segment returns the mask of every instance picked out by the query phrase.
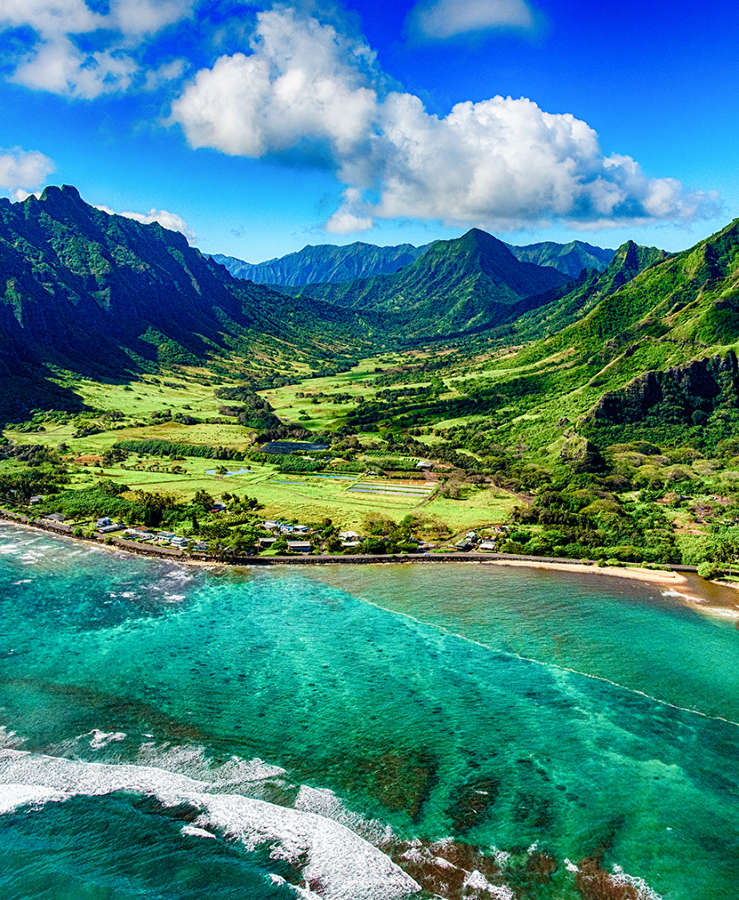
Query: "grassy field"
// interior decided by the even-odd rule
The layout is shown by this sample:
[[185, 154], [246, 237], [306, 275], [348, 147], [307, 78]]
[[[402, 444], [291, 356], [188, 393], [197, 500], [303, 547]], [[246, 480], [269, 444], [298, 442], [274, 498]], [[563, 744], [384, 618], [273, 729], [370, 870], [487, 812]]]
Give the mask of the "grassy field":
[[[313, 474], [287, 475], [279, 471], [279, 458], [272, 464], [216, 460], [194, 457], [176, 460], [131, 454], [124, 464], [98, 465], [95, 460], [121, 440], [159, 440], [189, 444], [216, 445], [246, 451], [254, 445], [255, 431], [233, 423], [206, 423], [187, 425], [173, 421], [151, 424], [151, 417], [166, 410], [199, 418], [217, 418], [222, 403], [213, 394], [218, 385], [198, 371], [159, 377], [147, 376], [129, 385], [106, 385], [84, 380], [74, 385], [86, 404], [101, 413], [88, 419], [105, 430], [75, 438], [78, 421], [41, 421], [41, 431], [6, 428], [5, 435], [19, 444], [37, 444], [56, 449], [63, 444], [73, 487], [89, 487], [105, 477], [132, 489], [170, 494], [182, 500], [190, 500], [199, 489], [219, 498], [224, 492], [257, 498], [268, 518], [286, 516], [299, 521], [318, 521], [329, 517], [342, 527], [360, 530], [367, 515], [382, 515], [398, 522], [410, 513], [438, 521], [455, 533], [505, 521], [517, 498], [497, 488], [465, 490], [464, 499], [452, 500], [438, 496], [438, 482], [412, 478], [394, 479], [360, 474], [326, 478]], [[297, 423], [315, 430], [333, 430], [361, 396], [369, 398], [382, 388], [374, 384], [380, 372], [399, 367], [402, 358], [391, 355], [364, 360], [348, 373], [322, 378], [309, 378], [300, 383], [262, 392], [283, 421]], [[314, 404], [310, 397], [316, 394], [351, 394], [352, 402], [334, 402], [325, 398]], [[221, 465], [242, 473], [222, 476], [214, 472]], [[105, 420], [106, 411], [123, 415], [113, 423]], [[371, 454], [365, 458], [368, 471], [376, 465]], [[0, 463], [1, 468], [11, 468], [17, 464], [11, 460]], [[372, 431], [361, 438], [368, 441], [378, 438]], [[415, 387], [429, 382], [410, 381], [407, 387]], [[87, 464], [73, 462], [88, 457]], [[181, 472], [166, 471], [176, 465]], [[309, 396], [296, 398], [301, 391]]]

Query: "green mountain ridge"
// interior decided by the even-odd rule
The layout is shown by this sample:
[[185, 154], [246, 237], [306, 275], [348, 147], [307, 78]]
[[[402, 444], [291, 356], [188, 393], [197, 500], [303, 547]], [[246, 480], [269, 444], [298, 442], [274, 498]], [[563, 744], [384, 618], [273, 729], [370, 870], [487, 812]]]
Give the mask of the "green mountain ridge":
[[[85, 203], [74, 187], [47, 187], [39, 200], [33, 195], [21, 203], [0, 202], [0, 378], [26, 378], [25, 392], [45, 379], [47, 364], [95, 377], [119, 379], [148, 367], [180, 363], [198, 365], [214, 355], [242, 353], [310, 360], [329, 357], [358, 331], [352, 314], [312, 301], [299, 302], [266, 288], [238, 280], [190, 246], [180, 233], [103, 212]], [[17, 390], [4, 392], [5, 402], [25, 403]]]
[[300, 251], [255, 264], [221, 254], [213, 254], [212, 258], [225, 267], [235, 277], [273, 286], [294, 287], [308, 284], [344, 282], [376, 275], [393, 273], [413, 262], [426, 251], [426, 246], [416, 247], [410, 244], [403, 244], [395, 246], [379, 246], [361, 242], [357, 242], [347, 245], [308, 245]]
[[382, 315], [386, 331], [412, 340], [433, 339], [477, 332], [517, 318], [528, 308], [528, 299], [567, 282], [567, 278], [553, 268], [518, 261], [502, 241], [478, 229], [472, 229], [460, 238], [447, 241], [437, 241], [416, 261], [393, 275], [379, 276], [344, 284], [307, 286], [297, 291], [297, 296], [321, 299], [330, 304]]
[[[382, 246], [359, 242], [346, 245], [309, 245], [296, 252], [255, 264], [225, 254], [212, 254], [213, 259], [224, 266], [235, 277], [273, 286], [295, 288], [310, 284], [339, 283], [386, 274], [393, 274], [421, 257], [432, 245], [412, 245]], [[585, 270], [603, 271], [613, 258], [615, 251], [594, 246], [585, 242], [575, 240], [565, 244], [542, 242], [524, 246], [506, 245], [519, 261], [553, 267], [569, 278], [577, 278]]]
[[519, 260], [533, 263], [544, 266], [551, 266], [571, 278], [578, 278], [584, 270], [603, 271], [613, 259], [616, 251], [598, 247], [582, 241], [575, 240], [565, 244], [550, 242], [541, 242], [520, 246], [508, 245], [510, 249]]

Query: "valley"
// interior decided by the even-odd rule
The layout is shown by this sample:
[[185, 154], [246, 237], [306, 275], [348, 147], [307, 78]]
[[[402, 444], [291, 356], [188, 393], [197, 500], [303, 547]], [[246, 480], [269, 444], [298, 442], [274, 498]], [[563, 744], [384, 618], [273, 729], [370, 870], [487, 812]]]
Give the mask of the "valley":
[[[457, 240], [436, 242], [398, 271], [350, 281], [289, 286], [290, 295], [237, 278], [159, 226], [144, 226], [92, 210], [71, 187], [8, 207], [3, 243], [6, 257], [22, 246], [18, 205], [43, 228], [28, 233], [39, 253], [27, 256], [27, 279], [6, 279], [4, 357], [6, 418], [0, 465], [1, 500], [17, 510], [32, 502], [37, 513], [62, 515], [74, 528], [93, 529], [102, 516], [129, 527], [152, 523], [176, 533], [184, 548], [207, 544], [221, 555], [276, 551], [264, 521], [281, 520], [305, 527], [312, 552], [342, 549], [341, 533], [353, 532], [347, 551], [452, 550], [484, 544], [503, 552], [628, 564], [689, 564], [717, 576], [739, 564], [739, 444], [733, 434], [739, 411], [737, 284], [739, 277], [739, 222], [678, 255], [628, 243], [573, 280], [555, 268], [520, 260], [499, 240], [475, 228]], [[139, 260], [135, 298], [114, 262], [133, 252]], [[17, 392], [19, 372], [34, 385], [35, 394]], [[355, 264], [367, 245], [350, 245]], [[272, 442], [287, 442], [285, 453], [271, 453]], [[101, 349], [91, 356], [82, 349], [93, 340]], [[383, 258], [370, 247], [367, 266]]]

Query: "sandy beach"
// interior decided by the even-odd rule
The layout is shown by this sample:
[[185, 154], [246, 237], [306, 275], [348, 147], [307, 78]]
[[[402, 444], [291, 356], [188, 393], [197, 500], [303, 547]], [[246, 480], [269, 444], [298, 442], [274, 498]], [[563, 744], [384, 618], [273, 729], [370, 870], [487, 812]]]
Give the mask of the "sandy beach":
[[709, 615], [739, 620], [739, 584], [720, 583], [707, 581], [692, 573], [685, 573], [664, 569], [650, 569], [633, 566], [622, 567], [590, 565], [581, 563], [496, 559], [482, 564], [509, 567], [523, 567], [619, 578], [653, 584], [663, 589], [663, 596], [671, 596], [694, 609]]

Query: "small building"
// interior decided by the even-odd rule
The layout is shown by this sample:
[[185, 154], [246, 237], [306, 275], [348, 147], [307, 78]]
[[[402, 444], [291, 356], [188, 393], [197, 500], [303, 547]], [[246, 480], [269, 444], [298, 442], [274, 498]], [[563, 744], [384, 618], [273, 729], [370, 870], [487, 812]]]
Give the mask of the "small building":
[[473, 542], [478, 540], [478, 534], [473, 529], [472, 531], [468, 531], [466, 534], [466, 538]]
[[279, 530], [282, 523], [279, 521], [268, 520], [262, 523], [262, 527], [266, 530], [271, 531], [275, 531]]
[[225, 512], [227, 508], [225, 504], [220, 502], [216, 502], [213, 506], [210, 511], [212, 513], [218, 513]]
[[123, 526], [119, 523], [112, 523], [112, 522], [108, 525], [102, 526], [98, 526], [97, 529], [98, 533], [105, 534], [111, 533], [122, 530]]
[[189, 547], [189, 542], [187, 538], [181, 537], [175, 537], [170, 540], [171, 545], [183, 549]]
[[419, 460], [416, 464], [416, 469], [420, 471], [429, 471], [433, 470], [433, 463], [429, 461], [423, 460]]
[[273, 537], [262, 537], [258, 539], [258, 544], [260, 548], [265, 549], [271, 548], [277, 539]]
[[352, 549], [356, 549], [360, 547], [361, 542], [358, 540], [343, 540], [340, 547], [344, 550]]
[[474, 545], [472, 541], [465, 537], [455, 543], [455, 547], [458, 551], [467, 552], [473, 549]]
[[479, 549], [483, 551], [495, 551], [497, 546], [496, 541], [492, 540], [484, 540], [479, 544]]
[[295, 553], [309, 553], [313, 550], [311, 543], [307, 541], [297, 540], [288, 540], [287, 545], [288, 551]]
[[30, 505], [37, 505], [42, 502], [43, 498], [44, 497], [36, 495], [31, 497], [30, 497], [29, 501]]
[[339, 532], [339, 540], [350, 542], [359, 541], [360, 535], [356, 532], [351, 530]]
[[306, 525], [295, 525], [293, 531], [297, 534], [306, 534], [310, 533], [310, 528]]
[[51, 513], [44, 518], [53, 522], [62, 523], [66, 521], [66, 517], [61, 513]]

